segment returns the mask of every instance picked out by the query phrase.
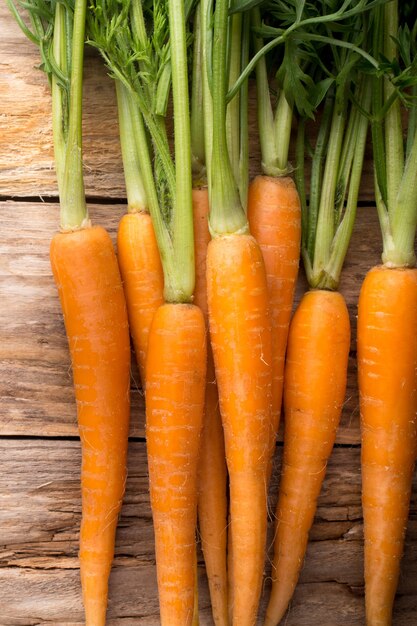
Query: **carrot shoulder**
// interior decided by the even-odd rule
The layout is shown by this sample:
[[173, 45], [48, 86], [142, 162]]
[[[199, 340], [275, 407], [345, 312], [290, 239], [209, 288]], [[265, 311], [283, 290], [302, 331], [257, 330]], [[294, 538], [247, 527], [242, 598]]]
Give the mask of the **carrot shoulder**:
[[205, 327], [203, 315], [198, 307], [188, 304], [165, 304], [160, 307], [155, 314], [151, 329], [146, 369], [146, 408], [147, 424], [146, 428], [151, 502], [154, 527], [161, 622], [164, 626], [190, 626], [193, 620], [196, 557], [195, 538], [197, 503], [197, 467], [204, 401], [204, 376], [206, 368]]
[[265, 626], [276, 626], [282, 618], [295, 589], [303, 562], [308, 540], [308, 534], [313, 521], [328, 459], [333, 447], [345, 394], [347, 369], [350, 340], [350, 325], [348, 311], [341, 293], [322, 290], [306, 292], [299, 305], [290, 326], [285, 374], [284, 405], [285, 414], [284, 451], [279, 497], [276, 514], [277, 520], [272, 574], [273, 586], [265, 620]]
[[370, 626], [385, 626], [391, 625], [393, 604], [398, 581], [409, 507], [412, 477], [417, 451], [417, 334], [417, 269], [395, 268], [381, 266], [373, 269], [367, 274], [360, 293], [358, 320], [358, 357], [362, 443], [363, 506], [365, 542], [366, 620]]
[[91, 227], [69, 233], [58, 233], [52, 240], [50, 254], [53, 273], [60, 297], [71, 357], [82, 451], [81, 489], [82, 495], [82, 517], [80, 537], [80, 566], [87, 626], [104, 626], [106, 619], [107, 587], [114, 551], [115, 532], [126, 481], [126, 461], [129, 419], [130, 349], [127, 315], [122, 285], [114, 249], [108, 233], [102, 227]]

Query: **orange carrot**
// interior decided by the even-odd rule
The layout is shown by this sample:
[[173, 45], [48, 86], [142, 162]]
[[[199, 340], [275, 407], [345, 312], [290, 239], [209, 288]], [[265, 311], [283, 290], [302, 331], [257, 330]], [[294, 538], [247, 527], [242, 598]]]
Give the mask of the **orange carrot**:
[[144, 212], [126, 213], [120, 221], [117, 240], [119, 265], [122, 277], [128, 311], [129, 324], [139, 368], [143, 387], [145, 387], [145, 365], [149, 332], [155, 310], [163, 303], [163, 272], [155, 236], [150, 216]]
[[333, 447], [345, 394], [347, 369], [350, 340], [350, 325], [348, 311], [341, 293], [322, 290], [306, 292], [298, 307], [290, 326], [284, 388], [285, 432], [281, 482], [276, 514], [277, 521], [272, 575], [273, 586], [264, 624], [268, 626], [276, 626], [282, 618], [294, 591], [303, 562], [305, 552], [328, 459]]
[[[198, 511], [199, 529], [209, 585], [214, 623], [218, 626], [228, 626], [227, 608], [227, 577], [226, 554], [227, 532], [227, 472], [225, 456], [224, 439], [212, 353], [208, 345], [207, 373], [204, 417], [200, 453], [198, 484]], [[203, 312], [207, 326], [208, 322], [206, 267], [207, 246], [210, 240], [208, 225], [208, 188], [193, 189], [194, 230], [196, 275], [196, 281], [194, 295], [194, 302]]]
[[197, 504], [197, 474], [198, 454], [202, 424], [206, 362], [205, 336], [206, 332], [203, 315], [198, 307], [188, 304], [165, 304], [160, 307], [155, 314], [151, 329], [146, 367], [146, 427], [151, 501], [154, 526], [161, 622], [162, 626], [187, 626], [192, 624], [194, 605], [194, 587], [196, 550], [195, 545], [195, 535]]
[[129, 416], [130, 348], [127, 315], [121, 280], [112, 243], [106, 231], [100, 227], [91, 227], [72, 232], [57, 234], [52, 240], [50, 253], [52, 268], [62, 307], [71, 356], [82, 451], [81, 489], [82, 493], [82, 517], [80, 537], [80, 568], [87, 626], [104, 626], [106, 621], [107, 587], [114, 550], [115, 533], [126, 481], [126, 462]]
[[274, 450], [281, 409], [285, 352], [299, 263], [301, 230], [301, 210], [299, 196], [293, 180], [289, 176], [283, 177], [257, 176], [249, 185], [248, 216], [251, 232], [259, 244], [264, 258], [267, 276], [272, 324], [272, 366], [273, 370], [272, 405], [271, 456]]
[[271, 368], [271, 329], [268, 311], [268, 294], [264, 264], [260, 248], [251, 235], [225, 235], [214, 238], [209, 244], [207, 259], [207, 279], [211, 342], [213, 351], [225, 439], [226, 457], [230, 480], [230, 506], [233, 543], [233, 626], [254, 625], [261, 591], [265, 551], [266, 525], [266, 473], [269, 450], [272, 375]]
[[362, 499], [364, 520], [365, 548], [366, 623], [373, 626], [389, 626], [392, 622], [392, 609], [398, 581], [408, 515], [413, 470], [417, 454], [417, 334], [417, 269], [393, 268], [381, 266], [373, 269], [367, 274], [360, 293], [358, 320], [358, 358], [362, 439]]

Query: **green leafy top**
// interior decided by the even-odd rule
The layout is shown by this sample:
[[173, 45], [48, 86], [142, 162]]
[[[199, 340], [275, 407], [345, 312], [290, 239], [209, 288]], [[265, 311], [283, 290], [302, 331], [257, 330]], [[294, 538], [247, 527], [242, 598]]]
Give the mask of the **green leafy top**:
[[[99, 49], [112, 75], [130, 94], [140, 113], [137, 130], [139, 134], [141, 169], [146, 194], [160, 250], [165, 276], [165, 296], [168, 301], [190, 301], [194, 287], [193, 234], [191, 196], [191, 156], [188, 99], [187, 47], [192, 39], [185, 31], [185, 11], [190, 11], [192, 6], [189, 1], [186, 5], [180, 0], [158, 0], [142, 5], [141, 0], [91, 0], [88, 24], [89, 42]], [[166, 112], [171, 83], [173, 92], [174, 115], [175, 159], [171, 152], [164, 116]], [[143, 118], [146, 127], [139, 125]]]
[[52, 90], [52, 115], [55, 161], [60, 199], [60, 221], [62, 230], [70, 230], [82, 227], [89, 223], [86, 205], [82, 172], [82, 140], [81, 136], [82, 116], [82, 85], [86, 0], [27, 0], [19, 3], [20, 7], [12, 0], [7, 0], [8, 5], [17, 22], [26, 36], [39, 47], [42, 62], [40, 68], [47, 74]]

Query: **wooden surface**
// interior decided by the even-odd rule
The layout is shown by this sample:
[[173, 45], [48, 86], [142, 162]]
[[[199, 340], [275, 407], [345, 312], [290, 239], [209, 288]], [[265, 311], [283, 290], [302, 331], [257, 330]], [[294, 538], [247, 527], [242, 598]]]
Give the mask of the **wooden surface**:
[[[77, 536], [80, 518], [79, 471], [80, 455], [70, 364], [59, 305], [49, 266], [48, 245], [58, 223], [57, 191], [53, 165], [49, 90], [44, 75], [32, 68], [39, 62], [35, 48], [22, 36], [2, 1], [0, 8], [0, 202], [1, 220], [0, 273], [0, 626], [52, 625], [69, 626], [83, 624], [77, 557]], [[379, 261], [380, 239], [373, 201], [372, 169], [368, 158], [361, 188], [361, 204], [352, 243], [354, 253], [347, 256], [341, 289], [347, 299], [352, 323], [352, 344], [347, 395], [337, 441], [329, 466], [301, 579], [285, 622], [286, 626], [361, 626], [363, 621], [362, 526], [361, 522], [358, 405], [355, 356], [356, 313], [359, 285], [368, 267]], [[159, 623], [144, 436], [144, 405], [136, 367], [132, 358], [132, 414], [127, 491], [117, 535], [116, 557], [110, 583], [109, 624], [155, 626]], [[84, 101], [84, 146], [85, 180], [92, 220], [107, 227], [114, 236], [118, 220], [126, 208], [113, 87], [98, 59], [90, 54], [86, 64], [86, 83]], [[407, 540], [394, 616], [394, 626], [417, 626], [417, 490], [414, 486]], [[212, 625], [203, 565], [200, 554], [201, 626]], [[281, 447], [279, 442], [271, 496], [271, 518], [276, 495]], [[251, 172], [256, 172], [260, 152], [255, 145], [251, 148]], [[268, 596], [269, 561], [266, 555], [266, 575], [261, 614]], [[301, 275], [297, 292], [297, 301], [306, 284]]]

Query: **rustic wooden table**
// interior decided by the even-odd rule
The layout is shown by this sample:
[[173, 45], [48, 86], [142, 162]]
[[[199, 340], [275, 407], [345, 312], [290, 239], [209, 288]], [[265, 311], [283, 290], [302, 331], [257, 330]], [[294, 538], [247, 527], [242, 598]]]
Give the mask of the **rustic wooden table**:
[[[36, 49], [24, 38], [2, 2], [0, 8], [0, 207], [1, 211], [0, 286], [0, 626], [58, 625], [74, 626], [83, 622], [77, 555], [80, 514], [79, 470], [80, 452], [69, 358], [59, 305], [49, 266], [48, 245], [58, 223], [57, 193], [53, 163], [49, 90], [44, 74], [33, 69], [39, 62]], [[341, 285], [349, 307], [353, 331], [347, 395], [336, 444], [327, 473], [300, 582], [285, 622], [286, 626], [361, 626], [364, 622], [362, 558], [362, 525], [360, 495], [360, 442], [355, 352], [356, 310], [359, 287], [366, 270], [379, 260], [381, 242], [372, 197], [372, 172], [368, 158], [364, 174], [358, 218]], [[116, 556], [110, 582], [108, 624], [155, 626], [159, 623], [151, 517], [148, 494], [144, 431], [144, 405], [135, 365], [132, 359], [132, 417], [129, 448], [129, 474], [126, 494], [117, 535]], [[85, 182], [92, 219], [108, 228], [114, 237], [118, 221], [125, 208], [125, 193], [121, 164], [113, 86], [98, 58], [88, 57], [85, 70], [84, 139]], [[394, 614], [394, 626], [417, 626], [417, 485], [415, 481], [406, 544]], [[201, 626], [212, 625], [203, 563], [200, 557]], [[281, 447], [278, 443], [270, 500], [272, 513], [278, 481]], [[269, 561], [266, 556], [266, 579], [260, 614], [264, 609], [268, 594]], [[255, 146], [251, 155], [252, 174], [256, 171], [259, 154]], [[299, 281], [297, 301], [306, 285], [302, 275]]]

